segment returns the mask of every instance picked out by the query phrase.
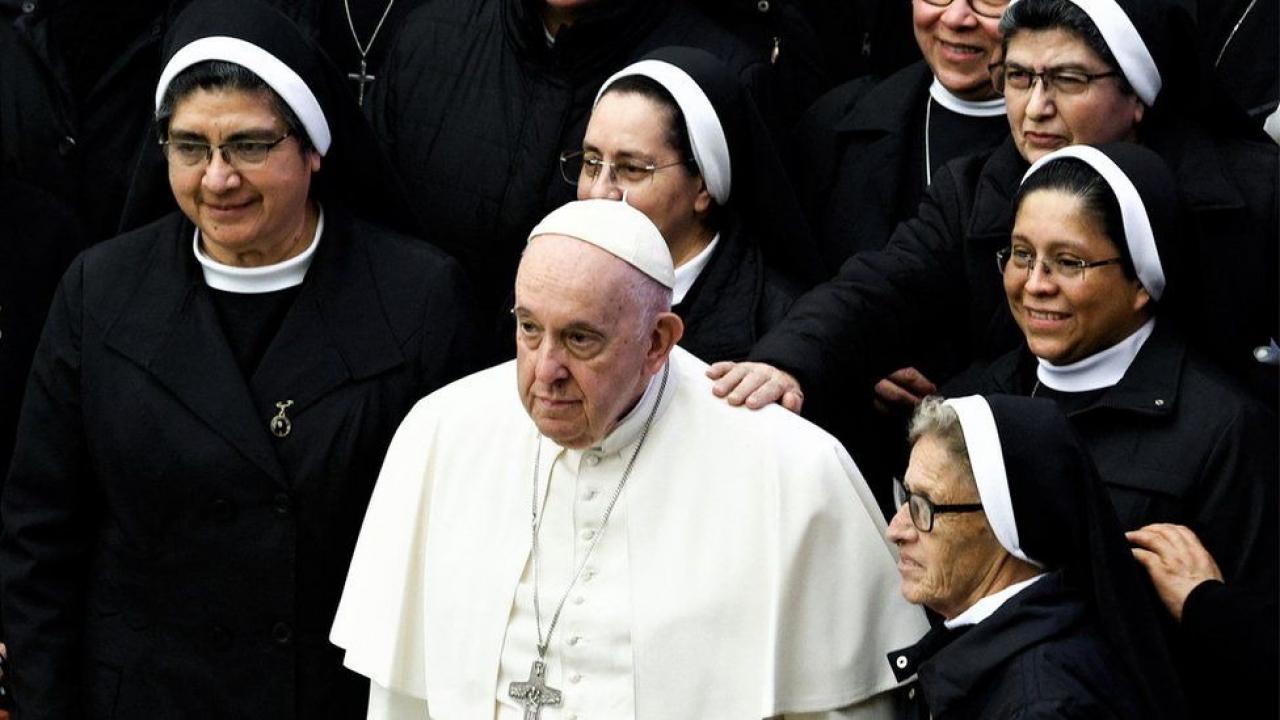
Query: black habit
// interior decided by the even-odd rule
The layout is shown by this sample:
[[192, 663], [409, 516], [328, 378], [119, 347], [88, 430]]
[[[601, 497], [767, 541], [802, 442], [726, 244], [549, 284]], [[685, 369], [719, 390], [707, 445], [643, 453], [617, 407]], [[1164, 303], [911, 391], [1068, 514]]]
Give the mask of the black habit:
[[[417, 399], [462, 373], [470, 340], [461, 274], [456, 264], [425, 244], [384, 232], [327, 207], [324, 232], [303, 285], [252, 377], [244, 378], [229, 347], [192, 249], [193, 226], [177, 213], [87, 251], [73, 263], [58, 292], [35, 362], [2, 508], [6, 531], [0, 549], [8, 646], [16, 701], [24, 718], [128, 717], [169, 718], [362, 718], [368, 682], [345, 669], [327, 635], [368, 499], [387, 445], [398, 423]], [[293, 428], [282, 438], [267, 429], [282, 400]]]

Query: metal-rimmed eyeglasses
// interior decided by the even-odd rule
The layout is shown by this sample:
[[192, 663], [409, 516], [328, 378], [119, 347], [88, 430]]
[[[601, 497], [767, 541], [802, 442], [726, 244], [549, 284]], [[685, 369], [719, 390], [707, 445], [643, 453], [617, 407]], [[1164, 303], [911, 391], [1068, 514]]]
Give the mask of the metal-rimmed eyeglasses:
[[1004, 275], [1010, 266], [1023, 271], [1029, 277], [1033, 269], [1038, 263], [1046, 274], [1073, 280], [1083, 278], [1086, 271], [1090, 268], [1123, 263], [1120, 256], [1096, 261], [1089, 261], [1062, 254], [1049, 258], [1041, 258], [1034, 252], [1026, 248], [1018, 247], [1004, 247], [997, 251], [996, 256], [998, 271]]
[[893, 478], [893, 488], [895, 507], [900, 508], [907, 503], [909, 515], [914, 526], [918, 531], [925, 533], [931, 532], [936, 515], [944, 514], [977, 512], [983, 510], [983, 506], [979, 503], [953, 504], [936, 504], [927, 497], [910, 492], [906, 488], [902, 480]]
[[292, 135], [286, 131], [282, 136], [273, 140], [236, 140], [216, 145], [200, 141], [171, 138], [159, 141], [169, 161], [183, 167], [193, 168], [211, 163], [214, 150], [219, 151], [224, 162], [236, 169], [259, 166], [265, 163], [271, 151]]
[[1028, 93], [1038, 78], [1044, 91], [1051, 89], [1056, 93], [1069, 96], [1080, 95], [1088, 90], [1092, 82], [1099, 79], [1120, 76], [1120, 72], [1112, 71], [1097, 73], [1087, 73], [1082, 70], [1068, 67], [1048, 68], [1038, 72], [1022, 66], [1001, 61], [997, 61], [988, 66], [993, 86], [997, 93], [1005, 95], [1008, 90]]
[[[1008, 0], [965, 0], [975, 14], [986, 18], [995, 19], [999, 19], [1009, 4]], [[923, 0], [926, 4], [937, 7], [947, 7], [955, 0]]]
[[566, 151], [561, 153], [559, 158], [562, 178], [569, 184], [576, 187], [582, 180], [592, 184], [606, 167], [611, 173], [614, 184], [620, 187], [629, 188], [637, 187], [650, 181], [657, 171], [686, 164], [690, 159], [683, 159], [667, 164], [644, 163], [634, 160], [607, 161], [601, 154], [593, 151]]

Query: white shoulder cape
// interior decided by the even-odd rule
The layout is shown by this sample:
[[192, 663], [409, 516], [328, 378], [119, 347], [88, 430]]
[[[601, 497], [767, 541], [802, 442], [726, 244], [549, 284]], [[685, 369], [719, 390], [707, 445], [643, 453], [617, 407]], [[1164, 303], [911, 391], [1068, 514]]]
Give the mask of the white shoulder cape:
[[[703, 363], [676, 347], [667, 394], [625, 493], [635, 615], [632, 628], [637, 718], [757, 718], [846, 707], [897, 685], [885, 654], [915, 642], [928, 630], [923, 613], [902, 599], [892, 548], [883, 538], [884, 522], [858, 470], [836, 439], [778, 406], [756, 411], [732, 407], [712, 395]], [[537, 431], [518, 400], [514, 361], [457, 381], [419, 402], [394, 437], [367, 513], [330, 639], [346, 650], [345, 665], [395, 693], [428, 700], [432, 718], [492, 718], [500, 656], [514, 593], [530, 550], [530, 479]]]

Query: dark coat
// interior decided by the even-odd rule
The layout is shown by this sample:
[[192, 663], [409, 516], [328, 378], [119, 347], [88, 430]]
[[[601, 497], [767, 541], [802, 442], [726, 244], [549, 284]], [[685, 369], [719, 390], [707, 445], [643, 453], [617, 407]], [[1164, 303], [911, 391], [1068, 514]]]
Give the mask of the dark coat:
[[705, 49], [721, 60], [753, 89], [769, 70], [766, 60], [687, 3], [664, 0], [620, 0], [601, 4], [597, 15], [562, 29], [553, 48], [548, 49], [534, 0], [441, 0], [419, 7], [406, 20], [367, 105], [376, 129], [384, 140], [434, 241], [460, 260], [476, 282], [483, 310], [493, 315], [510, 292], [528, 231], [550, 210], [574, 198], [575, 189], [561, 178], [558, 157], [563, 150], [579, 149], [596, 93], [607, 76], [659, 46], [684, 45]]
[[[1159, 322], [1122, 379], [1085, 408], [1068, 414], [1069, 420], [1090, 451], [1124, 531], [1159, 522], [1187, 525], [1197, 534], [1233, 587], [1249, 589], [1275, 602], [1279, 560], [1276, 520], [1278, 467], [1275, 441], [1277, 430], [1274, 416], [1232, 379], [1194, 353], [1170, 324]], [[1174, 632], [1174, 647], [1196, 717], [1213, 717], [1220, 708], [1221, 668], [1217, 660], [1233, 651], [1220, 646], [1215, 654], [1206, 654], [1195, 636], [1182, 639]], [[971, 392], [1028, 395], [1036, 386], [1036, 359], [1024, 347], [996, 361], [975, 388], [955, 388], [956, 395]]]
[[[1195, 531], [1230, 581], [1251, 584], [1260, 581], [1274, 584], [1277, 573], [1277, 534], [1273, 516], [1277, 502], [1276, 481], [1280, 474], [1275, 449], [1276, 428], [1274, 416], [1232, 379], [1191, 351], [1171, 324], [1159, 321], [1121, 380], [1084, 409], [1067, 414], [1093, 458], [1123, 529], [1132, 530], [1154, 522], [1185, 524]], [[948, 394], [1030, 394], [1036, 386], [1036, 360], [1025, 347], [1003, 357], [991, 365], [977, 387], [948, 388]]]
[[5, 228], [0, 234], [0, 481], [8, 469], [19, 410], [29, 368], [53, 294], [66, 267], [83, 247], [83, 234], [75, 218], [74, 210], [48, 193], [8, 177], [0, 177], [0, 218], [4, 218]]
[[898, 223], [914, 215], [924, 191], [922, 176], [917, 184], [905, 165], [920, 157], [925, 103], [933, 76], [927, 64], [920, 60], [881, 81], [871, 77], [860, 78], [836, 88], [819, 99], [801, 121], [796, 131], [797, 185], [818, 238], [824, 264], [834, 273], [854, 252], [882, 249]]
[[[366, 504], [392, 433], [415, 401], [464, 371], [471, 326], [461, 271], [437, 250], [348, 218], [330, 207], [323, 235], [304, 284], [249, 382], [235, 364], [191, 248], [193, 227], [177, 214], [88, 250], [72, 264], [59, 290], [33, 367], [8, 486], [4, 495], [0, 568], [15, 699], [25, 718], [363, 718], [368, 681], [342, 668], [340, 652], [326, 640]], [[267, 430], [278, 401], [289, 399], [292, 431], [280, 439]]]
[[[750, 357], [792, 371], [806, 391], [806, 413], [831, 414], [853, 388], [866, 387], [897, 367], [928, 367], [937, 383], [975, 366], [981, 367], [1023, 343], [1008, 309], [994, 253], [1009, 242], [1013, 197], [1028, 166], [1009, 139], [992, 153], [957, 159], [936, 174], [916, 216], [899, 225], [885, 249], [851, 257], [835, 278], [798, 299], [786, 321], [759, 342]], [[1275, 334], [1277, 204], [1274, 191], [1279, 165], [1276, 146], [1244, 142], [1216, 142], [1191, 132], [1155, 138], [1151, 145], [1173, 170], [1189, 212], [1192, 287], [1183, 289], [1183, 325], [1196, 331], [1191, 339], [1244, 376], [1257, 371], [1249, 351]], [[949, 350], [946, 358], [922, 346], [922, 336]]]
[[781, 320], [798, 294], [797, 290], [788, 280], [765, 266], [760, 250], [751, 233], [734, 217], [721, 232], [719, 242], [711, 258], [680, 304], [672, 308], [685, 323], [685, 333], [678, 344], [707, 363], [744, 359], [757, 339]]
[[1017, 594], [981, 623], [953, 631], [939, 625], [914, 647], [889, 656], [891, 661], [905, 663], [894, 671], [904, 678], [918, 668], [920, 693], [927, 708], [912, 708], [912, 717], [930, 717], [936, 720], [1029, 720], [1037, 718], [1092, 720], [1140, 718], [1139, 705], [1124, 668], [1099, 632], [1096, 621], [1081, 598], [1064, 584], [1061, 572], [1051, 573]]

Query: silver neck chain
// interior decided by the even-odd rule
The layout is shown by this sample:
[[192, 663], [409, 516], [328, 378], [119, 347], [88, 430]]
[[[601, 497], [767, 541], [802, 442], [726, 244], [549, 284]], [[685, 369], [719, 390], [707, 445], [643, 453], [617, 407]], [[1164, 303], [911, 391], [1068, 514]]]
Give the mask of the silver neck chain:
[[[607, 523], [634, 466], [639, 453], [646, 440], [666, 389], [670, 371], [670, 361], [664, 367], [662, 380], [654, 403], [646, 419], [640, 436], [602, 517], [600, 526], [577, 569], [570, 580], [556, 608], [544, 638], [542, 629], [539, 594], [539, 546], [538, 541], [541, 518], [538, 511], [538, 493], [541, 447], [541, 435], [538, 440], [532, 479], [532, 519], [531, 523], [532, 543], [531, 551], [534, 577], [534, 590], [533, 595], [537, 636], [537, 651], [540, 659], [545, 658], [553, 634], [564, 606], [572, 590], [585, 568], [593, 552], [603, 536]], [[547, 497], [549, 497], [551, 478], [549, 475], [547, 486]], [[543, 501], [544, 514], [547, 500]]]
[[354, 25], [353, 17], [350, 8], [350, 0], [343, 0], [344, 10], [353, 39], [362, 59], [366, 57], [388, 17], [391, 10], [396, 0], [389, 0], [389, 1], [367, 44], [362, 46]]

